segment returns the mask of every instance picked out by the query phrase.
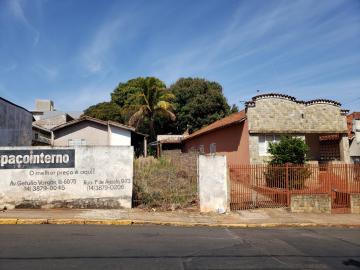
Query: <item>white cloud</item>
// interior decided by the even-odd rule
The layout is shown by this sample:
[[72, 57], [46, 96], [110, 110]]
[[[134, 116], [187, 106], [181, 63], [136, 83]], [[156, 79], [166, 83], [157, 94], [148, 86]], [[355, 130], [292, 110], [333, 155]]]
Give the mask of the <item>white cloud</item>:
[[40, 75], [41, 76], [45, 76], [47, 79], [52, 80], [56, 79], [58, 77], [59, 73], [58, 69], [57, 68], [42, 64], [38, 64], [33, 67], [34, 71]]
[[32, 32], [33, 36], [33, 44], [35, 47], [38, 43], [40, 38], [40, 34], [38, 30], [31, 24], [25, 14], [23, 6], [23, 1], [19, 0], [9, 0], [8, 2], [8, 6], [11, 13], [14, 17], [16, 19], [20, 22], [28, 29]]
[[[360, 34], [358, 21], [348, 18], [344, 12], [338, 12], [328, 19], [319, 21], [321, 17], [334, 10], [345, 1], [338, 1], [315, 3], [311, 1], [297, 1], [273, 2], [269, 4], [263, 3], [259, 5], [256, 1], [253, 6], [250, 1], [245, 4], [240, 2], [238, 7], [220, 35], [207, 35], [202, 40], [198, 40], [171, 53], [163, 56], [160, 61], [152, 62], [152, 73], [159, 75], [168, 82], [182, 76], [196, 76], [200, 74], [204, 76], [211, 74], [217, 75], [235, 64], [238, 66], [237, 70], [232, 70], [229, 79], [235, 81], [253, 74], [264, 66], [270, 66], [273, 74], [277, 77], [277, 71], [274, 61], [297, 55], [299, 57], [309, 54], [315, 49], [330, 47], [350, 39], [356, 34]], [[245, 68], [242, 62], [248, 63]]]
[[91, 73], [98, 73], [103, 71], [104, 67], [107, 57], [110, 53], [113, 46], [115, 45], [116, 41], [122, 38], [122, 30], [126, 25], [126, 18], [119, 16], [118, 18], [105, 22], [96, 32], [93, 38], [90, 42], [90, 45], [84, 48], [81, 56], [82, 62], [87, 71]]

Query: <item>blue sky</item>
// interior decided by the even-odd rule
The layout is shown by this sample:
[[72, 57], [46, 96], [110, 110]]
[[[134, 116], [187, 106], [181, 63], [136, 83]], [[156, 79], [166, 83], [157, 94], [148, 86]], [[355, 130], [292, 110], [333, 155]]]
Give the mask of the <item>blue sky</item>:
[[35, 98], [53, 99], [57, 109], [70, 111], [81, 110], [100, 101], [109, 100], [109, 95], [118, 83], [139, 76], [157, 76], [169, 85], [181, 77], [201, 77], [220, 82], [228, 101], [243, 107], [241, 101], [250, 99], [259, 90], [263, 92], [282, 92], [302, 99], [325, 98], [334, 99], [343, 103], [343, 108], [360, 111], [360, 1], [356, 0], [243, 1], [237, 0], [216, 1], [208, 0], [189, 1], [183, 0], [122, 1], [68, 0], [0, 0], [0, 96], [10, 100], [29, 109], [33, 109]]

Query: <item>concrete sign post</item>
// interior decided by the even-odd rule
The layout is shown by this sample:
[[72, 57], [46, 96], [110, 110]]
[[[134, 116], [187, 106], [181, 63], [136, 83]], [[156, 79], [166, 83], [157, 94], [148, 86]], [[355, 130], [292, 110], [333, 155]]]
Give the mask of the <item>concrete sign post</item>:
[[97, 208], [131, 208], [133, 179], [133, 146], [83, 146], [74, 148], [64, 147], [0, 147], [0, 208]]

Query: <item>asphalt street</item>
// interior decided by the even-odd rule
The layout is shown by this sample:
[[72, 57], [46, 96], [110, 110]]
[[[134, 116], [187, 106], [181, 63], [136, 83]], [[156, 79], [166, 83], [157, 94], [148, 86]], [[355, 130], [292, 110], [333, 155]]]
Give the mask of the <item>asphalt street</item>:
[[85, 225], [0, 225], [0, 269], [180, 269], [360, 269], [360, 229], [330, 228], [304, 228], [240, 229], [197, 227], [187, 228], [159, 226], [107, 226]]

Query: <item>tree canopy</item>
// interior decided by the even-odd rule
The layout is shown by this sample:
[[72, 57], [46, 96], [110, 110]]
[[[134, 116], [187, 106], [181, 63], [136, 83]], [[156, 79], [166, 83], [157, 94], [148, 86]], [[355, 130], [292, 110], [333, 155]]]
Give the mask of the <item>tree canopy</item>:
[[234, 107], [232, 112], [223, 93], [221, 85], [219, 83], [198, 78], [182, 78], [170, 86], [169, 90], [173, 93], [175, 97], [174, 99], [175, 113], [177, 117], [176, 125], [178, 134], [183, 132], [188, 129], [191, 133], [207, 125], [228, 115], [233, 112], [237, 111], [237, 106]]
[[171, 111], [173, 111], [173, 105], [171, 102], [174, 96], [171, 92], [166, 89], [164, 84], [159, 80], [153, 77], [148, 77], [146, 78], [139, 78], [139, 88], [138, 92], [133, 93], [129, 95], [129, 100], [131, 100], [131, 104], [124, 106], [129, 108], [130, 110], [134, 109], [135, 111], [129, 119], [129, 125], [134, 126], [138, 129], [139, 123], [144, 123], [144, 120], [148, 120], [149, 128], [150, 135], [152, 139], [156, 139], [155, 124], [155, 117], [162, 117], [171, 119], [173, 122], [176, 119], [175, 114]]
[[151, 135], [153, 140], [157, 134], [183, 134], [188, 128], [189, 132], [194, 131], [239, 110], [234, 104], [231, 109], [223, 94], [221, 85], [219, 83], [198, 78], [181, 78], [173, 84], [167, 90], [165, 83], [159, 79], [154, 77], [138, 77], [119, 84], [113, 91], [109, 102], [103, 102], [89, 107], [83, 114], [104, 120], [112, 120], [129, 125], [134, 125], [138, 131]]
[[116, 103], [112, 102], [104, 102], [91, 106], [84, 111], [84, 114], [91, 117], [96, 118], [107, 121], [110, 120], [119, 122], [123, 123], [123, 118], [121, 112], [121, 107], [119, 107]]

